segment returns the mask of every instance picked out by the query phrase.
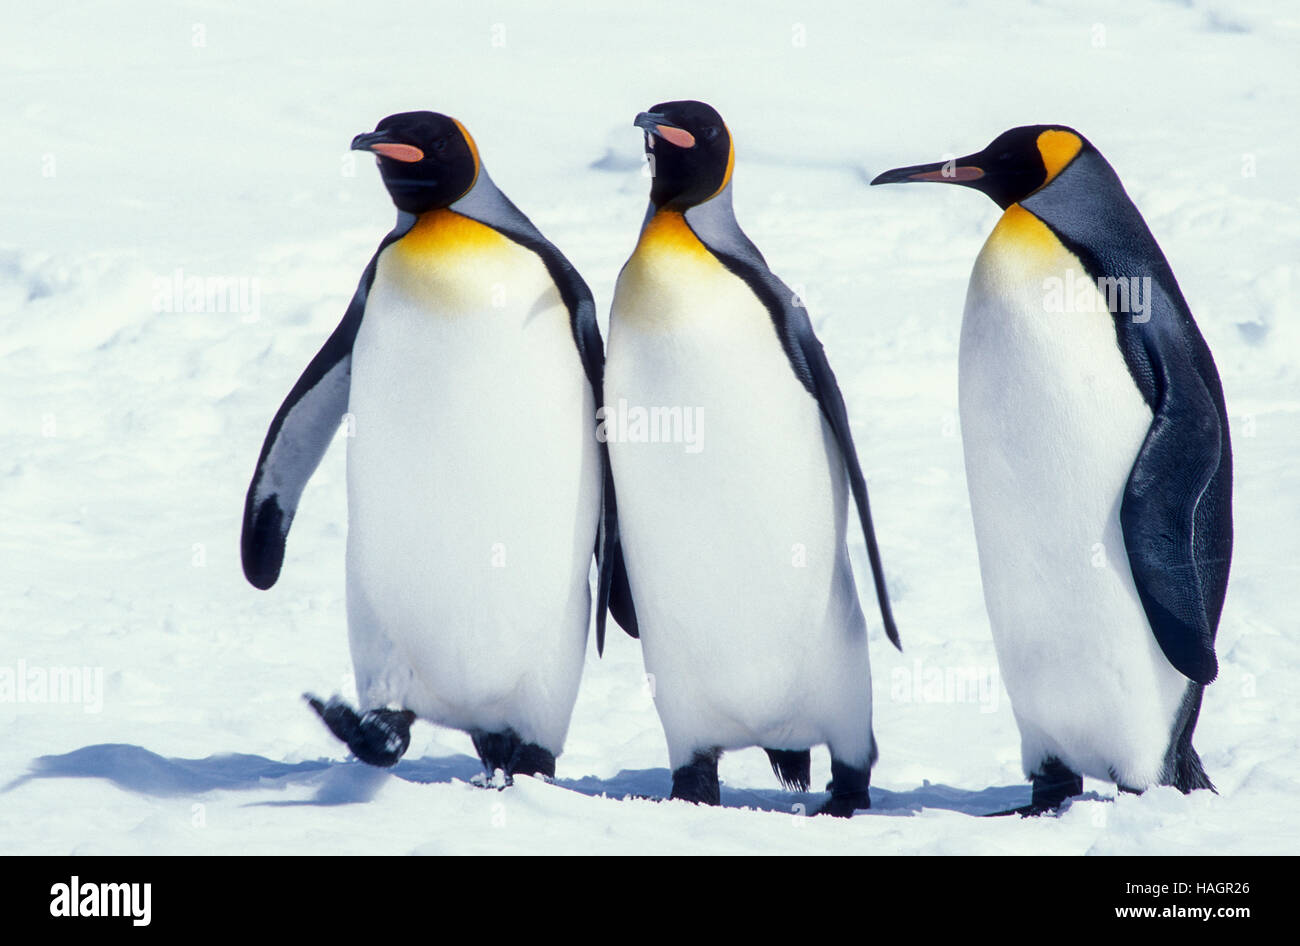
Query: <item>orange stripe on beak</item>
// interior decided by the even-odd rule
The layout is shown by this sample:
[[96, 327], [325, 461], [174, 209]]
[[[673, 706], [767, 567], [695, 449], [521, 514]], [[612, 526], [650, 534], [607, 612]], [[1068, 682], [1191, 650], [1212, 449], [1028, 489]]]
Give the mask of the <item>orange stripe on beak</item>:
[[909, 176], [910, 180], [919, 181], [942, 182], [963, 182], [977, 180], [984, 176], [983, 170], [977, 167], [969, 166], [959, 166], [948, 170], [940, 170], [914, 174]]
[[420, 148], [406, 144], [392, 143], [375, 143], [368, 146], [368, 150], [397, 161], [408, 163], [414, 163], [424, 159], [424, 153]]
[[695, 137], [684, 129], [662, 125], [656, 125], [655, 130], [657, 135], [672, 144], [684, 148], [692, 148], [695, 144]]

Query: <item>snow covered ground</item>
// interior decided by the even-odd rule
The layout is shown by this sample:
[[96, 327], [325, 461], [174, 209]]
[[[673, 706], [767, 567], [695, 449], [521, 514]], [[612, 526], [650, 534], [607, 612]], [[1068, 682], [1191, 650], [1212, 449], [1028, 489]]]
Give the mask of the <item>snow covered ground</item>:
[[[1300, 582], [1300, 333], [1295, 316], [1300, 266], [1295, 150], [1300, 141], [1300, 14], [1284, 0], [998, 4], [623, 4], [495, 2], [476, 14], [460, 3], [150, 3], [15, 5], [0, 36], [3, 210], [0, 222], [0, 668], [34, 681], [85, 667], [83, 703], [42, 702], [30, 688], [0, 704], [0, 853], [270, 852], [1295, 853], [1300, 847], [1294, 800], [1300, 787], [1300, 645], [1294, 632]], [[777, 272], [804, 294], [849, 403], [906, 652], [896, 654], [872, 621], [878, 762], [872, 811], [848, 822], [799, 816], [819, 799], [782, 794], [758, 749], [723, 758], [724, 811], [619, 797], [668, 793], [667, 756], [634, 641], [613, 631], [603, 661], [591, 650], [557, 785], [522, 780], [504, 793], [476, 788], [469, 737], [418, 723], [407, 758], [390, 773], [353, 763], [299, 698], [303, 690], [350, 693], [343, 586], [344, 452], [337, 443], [304, 495], [280, 584], [263, 594], [242, 579], [237, 548], [243, 494], [271, 414], [337, 320], [393, 210], [370, 161], [345, 151], [351, 138], [391, 112], [425, 107], [456, 115], [472, 130], [495, 180], [584, 273], [604, 316], [647, 200], [634, 114], [660, 100], [692, 97], [715, 104], [735, 134], [737, 215]], [[985, 197], [959, 189], [867, 188], [878, 170], [977, 150], [1008, 126], [1038, 122], [1072, 123], [1115, 165], [1170, 259], [1221, 370], [1234, 427], [1237, 547], [1219, 642], [1221, 677], [1208, 691], [1195, 742], [1221, 794], [1121, 796], [1099, 782], [1059, 820], [980, 819], [972, 815], [1027, 801], [1014, 719], [1000, 682], [982, 601], [956, 421], [956, 348], [966, 277], [998, 210]], [[244, 292], [235, 313], [167, 301], [167, 285], [191, 277], [232, 277]], [[942, 678], [983, 681], [983, 690], [943, 690]], [[815, 785], [830, 777], [824, 749], [814, 754]]]

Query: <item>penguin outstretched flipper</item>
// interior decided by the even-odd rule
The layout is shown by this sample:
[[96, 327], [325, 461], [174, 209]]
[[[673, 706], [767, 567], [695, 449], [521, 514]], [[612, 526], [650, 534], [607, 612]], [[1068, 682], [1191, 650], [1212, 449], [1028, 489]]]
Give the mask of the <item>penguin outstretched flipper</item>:
[[303, 490], [322, 459], [349, 405], [352, 348], [362, 317], [380, 253], [409, 230], [414, 217], [400, 218], [397, 227], [384, 238], [367, 266], [341, 322], [299, 378], [270, 423], [246, 497], [241, 538], [241, 559], [247, 580], [262, 591], [271, 588], [277, 580], [284, 560], [286, 538]]
[[361, 762], [380, 767], [389, 767], [397, 763], [409, 747], [411, 723], [416, 719], [415, 713], [409, 710], [376, 709], [368, 711], [361, 715], [336, 696], [325, 703], [312, 694], [304, 694], [305, 698], [335, 736], [344, 741]]

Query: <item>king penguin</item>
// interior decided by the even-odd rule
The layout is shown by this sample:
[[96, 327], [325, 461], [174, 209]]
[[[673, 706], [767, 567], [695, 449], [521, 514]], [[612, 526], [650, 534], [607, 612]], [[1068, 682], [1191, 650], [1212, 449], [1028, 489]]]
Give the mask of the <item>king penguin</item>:
[[1187, 791], [1213, 787], [1191, 742], [1205, 687], [1218, 675], [1214, 643], [1227, 585], [1232, 542], [1230, 441], [1224, 397], [1214, 362], [1163, 253], [1112, 167], [1082, 135], [1067, 126], [1041, 125], [1007, 130], [982, 151], [959, 159], [886, 171], [871, 183], [940, 182], [975, 188], [992, 198], [1004, 212], [975, 261], [967, 295], [959, 348], [959, 408], [968, 485], [986, 604], [1002, 674], [1021, 734], [1023, 767], [1034, 788], [1025, 815], [1052, 811], [1083, 790], [1082, 775], [1115, 782], [1121, 790], [1139, 792], [1158, 783]]
[[392, 766], [408, 748], [410, 724], [416, 717], [468, 732], [487, 771], [553, 777], [577, 693], [591, 613], [589, 574], [593, 553], [600, 562], [596, 630], [602, 642], [614, 533], [607, 451], [595, 438], [604, 358], [591, 292], [570, 263], [491, 182], [470, 133], [452, 117], [424, 111], [394, 114], [352, 141], [351, 149], [373, 153], [399, 216], [365, 270], [343, 320], [290, 392], [270, 426], [246, 497], [241, 556], [248, 581], [263, 590], [274, 584], [282, 567], [286, 537], [303, 489], [347, 413], [347, 614], [361, 714], [339, 700], [310, 702], [331, 729], [365, 763]]
[[672, 798], [719, 804], [718, 758], [724, 749], [763, 746], [784, 786], [807, 790], [812, 746], [827, 744], [832, 758], [831, 798], [822, 810], [844, 817], [869, 806], [869, 777], [878, 752], [873, 734], [866, 622], [858, 600], [847, 547], [847, 496], [857, 504], [886, 633], [898, 645], [859, 463], [842, 394], [800, 300], [773, 273], [736, 221], [732, 206], [733, 138], [718, 112], [702, 102], [676, 100], [636, 116], [653, 170], [650, 201], [636, 247], [619, 275], [611, 311], [605, 381], [606, 412], [640, 409], [696, 412], [700, 443], [642, 442], [630, 430], [604, 429], [619, 497], [619, 537], [626, 580], [624, 613], [634, 614], [672, 768]]

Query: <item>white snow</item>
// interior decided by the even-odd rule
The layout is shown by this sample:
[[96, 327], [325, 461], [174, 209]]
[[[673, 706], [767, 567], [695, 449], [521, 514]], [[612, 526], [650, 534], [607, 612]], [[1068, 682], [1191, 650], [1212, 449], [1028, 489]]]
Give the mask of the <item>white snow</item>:
[[[1300, 332], [1295, 319], [1300, 217], [1294, 173], [1300, 109], [1300, 18], [1287, 2], [1050, 2], [989, 9], [963, 3], [704, 6], [675, 0], [609, 10], [573, 0], [540, 6], [503, 0], [478, 13], [429, 3], [138, 3], [13, 7], [0, 40], [3, 208], [0, 239], [0, 668], [37, 682], [84, 667], [85, 701], [60, 704], [13, 692], [0, 710], [0, 853], [583, 853], [1296, 853], [1300, 647], [1294, 632], [1300, 568]], [[569, 257], [592, 287], [604, 320], [617, 272], [634, 244], [648, 192], [633, 115], [659, 101], [689, 97], [715, 104], [737, 138], [736, 214], [775, 270], [804, 297], [846, 392], [906, 653], [888, 647], [859, 568], [872, 640], [876, 732], [875, 811], [846, 821], [800, 817], [822, 797], [783, 794], [758, 749], [723, 758], [724, 810], [620, 797], [667, 794], [666, 750], [634, 641], [612, 628], [604, 660], [590, 653], [555, 786], [524, 779], [500, 793], [468, 783], [478, 768], [467, 736], [417, 723], [407, 758], [391, 773], [355, 764], [299, 698], [303, 690], [352, 696], [343, 598], [344, 452], [337, 442], [304, 494], [279, 584], [261, 593], [243, 581], [237, 548], [243, 495], [270, 417], [337, 320], [394, 211], [369, 160], [346, 151], [350, 138], [390, 112], [427, 107], [457, 116], [473, 132], [495, 181]], [[1220, 794], [1120, 796], [1099, 781], [1059, 819], [982, 819], [972, 815], [1027, 801], [1015, 722], [1000, 683], [981, 593], [956, 417], [957, 340], [967, 276], [998, 208], [963, 188], [867, 188], [876, 171], [978, 150], [1004, 128], [1038, 121], [1077, 126], [1113, 163], [1170, 259], [1223, 375], [1235, 446], [1237, 547], [1219, 641], [1221, 676], [1208, 690], [1195, 742]], [[166, 296], [175, 278], [232, 277], [238, 312]], [[816, 786], [830, 777], [825, 750], [813, 753]]]

